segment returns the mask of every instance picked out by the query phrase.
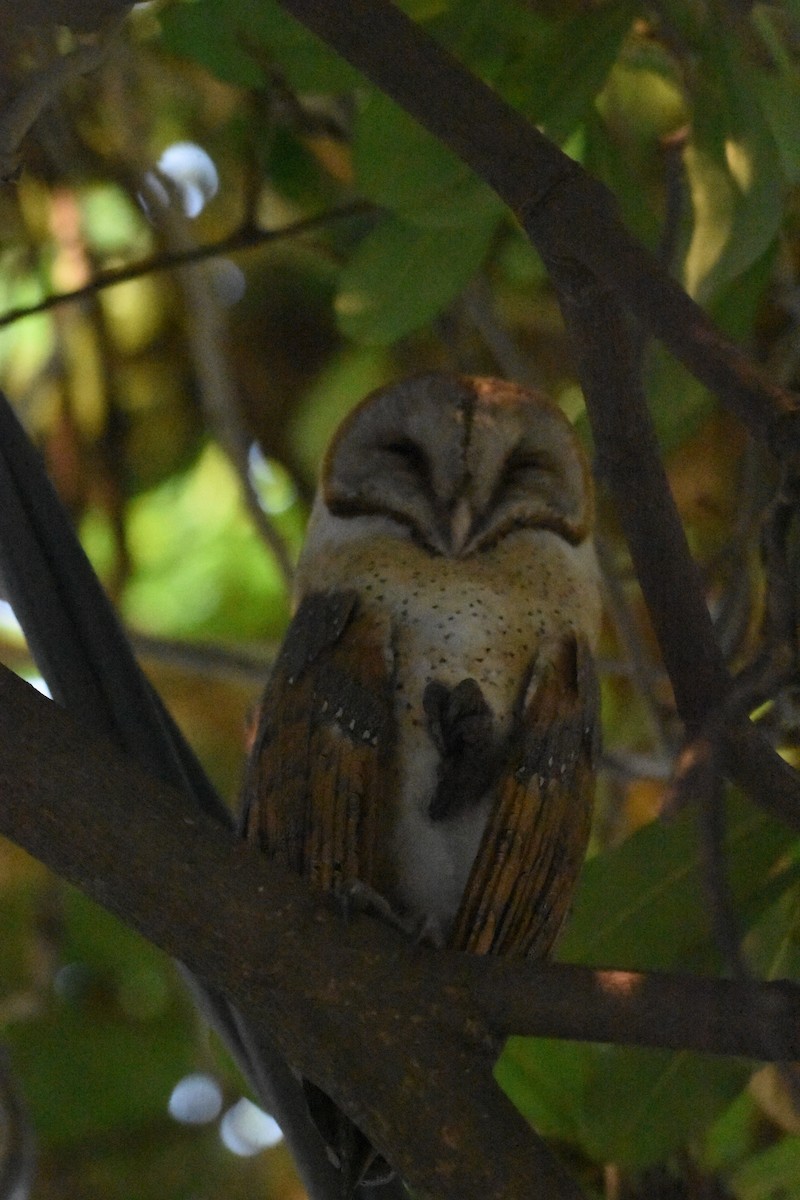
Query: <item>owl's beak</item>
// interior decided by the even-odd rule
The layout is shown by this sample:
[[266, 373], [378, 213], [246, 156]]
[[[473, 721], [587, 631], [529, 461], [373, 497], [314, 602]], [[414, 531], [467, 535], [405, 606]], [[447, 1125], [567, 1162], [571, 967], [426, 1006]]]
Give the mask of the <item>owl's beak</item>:
[[473, 514], [469, 502], [463, 494], [456, 502], [451, 511], [450, 522], [450, 542], [452, 553], [456, 556], [461, 554], [468, 540], [473, 524]]

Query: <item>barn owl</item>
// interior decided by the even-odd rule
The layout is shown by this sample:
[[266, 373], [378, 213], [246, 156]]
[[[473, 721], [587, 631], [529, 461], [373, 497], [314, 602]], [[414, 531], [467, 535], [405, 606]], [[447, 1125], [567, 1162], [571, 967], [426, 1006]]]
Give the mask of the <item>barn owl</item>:
[[598, 575], [592, 544], [593, 494], [587, 462], [569, 421], [545, 395], [499, 380], [429, 373], [374, 391], [343, 421], [327, 451], [296, 578], [296, 611], [265, 692], [245, 790], [246, 833], [273, 858], [329, 892], [345, 894], [357, 884], [382, 899], [399, 919], [434, 943], [471, 952], [546, 955], [563, 923], [589, 833], [598, 732], [598, 696], [593, 660], [600, 618]]

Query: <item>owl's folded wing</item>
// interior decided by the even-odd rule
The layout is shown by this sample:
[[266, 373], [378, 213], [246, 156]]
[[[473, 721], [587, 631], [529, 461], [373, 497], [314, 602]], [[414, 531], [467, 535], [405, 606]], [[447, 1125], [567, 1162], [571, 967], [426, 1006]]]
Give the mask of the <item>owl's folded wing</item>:
[[374, 883], [380, 800], [385, 793], [387, 757], [391, 741], [391, 655], [388, 623], [378, 614], [361, 610], [356, 592], [314, 593], [303, 600], [291, 624], [263, 695], [259, 727], [251, 754], [245, 790], [244, 821], [247, 835], [280, 864], [298, 872], [319, 888], [334, 892], [358, 880], [369, 885]]
[[599, 740], [599, 707], [598, 688], [591, 652], [583, 639], [568, 637], [544, 667], [534, 665], [496, 788], [494, 804], [462, 899], [451, 942], [454, 948], [476, 953], [543, 957], [549, 950], [567, 914], [589, 834]]

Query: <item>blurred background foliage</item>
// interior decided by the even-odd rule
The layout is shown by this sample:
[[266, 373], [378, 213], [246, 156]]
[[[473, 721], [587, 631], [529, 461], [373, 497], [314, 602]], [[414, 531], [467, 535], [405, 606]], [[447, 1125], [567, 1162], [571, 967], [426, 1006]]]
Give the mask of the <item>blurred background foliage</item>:
[[[98, 71], [73, 83], [40, 118], [21, 148], [19, 176], [0, 189], [0, 380], [36, 443], [149, 673], [223, 794], [235, 804], [248, 715], [290, 611], [289, 584], [323, 446], [343, 414], [373, 386], [426, 366], [506, 375], [549, 390], [589, 437], [554, 295], [538, 258], [492, 192], [407, 116], [268, 0], [176, 0], [137, 4]], [[403, 0], [406, 11], [615, 191], [624, 220], [775, 379], [797, 386], [800, 357], [798, 183], [800, 179], [800, 3], [735, 0]], [[36, 1143], [35, 1197], [300, 1197], [290, 1164], [269, 1123], [241, 1104], [241, 1081], [194, 1014], [168, 961], [8, 844], [0, 850], [0, 1162]], [[800, 1198], [800, 1122], [779, 1072], [732, 1060], [514, 1039], [498, 1067], [498, 1079], [598, 1197]], [[567, 960], [643, 968], [726, 969], [713, 937], [715, 894], [694, 811], [658, 820], [681, 733], [635, 581], [601, 481], [598, 532], [608, 611], [601, 661], [606, 745], [592, 854], [560, 953]], [[648, 389], [672, 484], [727, 656], [735, 668], [753, 653], [761, 612], [759, 524], [775, 484], [768, 460], [692, 378], [657, 348], [642, 346]], [[794, 839], [742, 799], [729, 797], [726, 866], [747, 962], [766, 977], [798, 975], [798, 882]], [[85, 43], [117, 7], [111, 0], [1, 1], [0, 93], [6, 106], [40, 68]], [[800, 722], [790, 688], [757, 715], [792, 761]], [[36, 677], [9, 606], [0, 608], [2, 660]], [[204, 248], [200, 262], [175, 269], [174, 258]], [[79, 297], [35, 312], [51, 296], [76, 291]]]

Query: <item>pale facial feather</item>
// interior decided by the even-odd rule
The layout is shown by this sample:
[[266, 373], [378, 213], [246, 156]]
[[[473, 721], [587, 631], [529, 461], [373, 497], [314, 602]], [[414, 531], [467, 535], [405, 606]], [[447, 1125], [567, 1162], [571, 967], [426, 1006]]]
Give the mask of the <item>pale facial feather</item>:
[[470, 554], [516, 528], [551, 528], [575, 544], [586, 536], [591, 519], [591, 494], [584, 460], [573, 430], [561, 412], [544, 397], [499, 383], [494, 392], [443, 376], [430, 376], [378, 393], [356, 409], [337, 435], [326, 458], [322, 482], [323, 495], [330, 511], [339, 516], [373, 515], [381, 513], [408, 527], [414, 537], [432, 552], [448, 556]]

